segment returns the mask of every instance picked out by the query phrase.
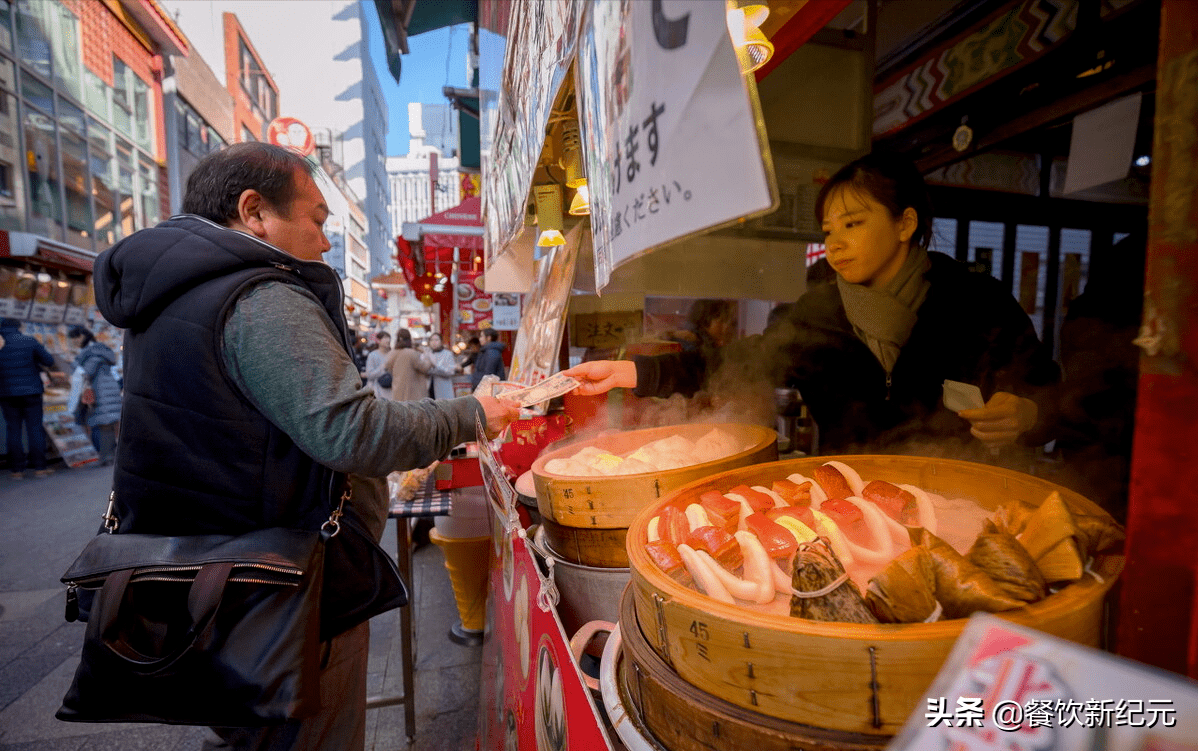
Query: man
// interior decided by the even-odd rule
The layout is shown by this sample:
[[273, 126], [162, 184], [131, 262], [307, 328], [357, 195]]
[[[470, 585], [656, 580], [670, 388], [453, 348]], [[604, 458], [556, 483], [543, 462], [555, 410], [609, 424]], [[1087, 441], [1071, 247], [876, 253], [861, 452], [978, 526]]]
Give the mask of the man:
[[[476, 414], [491, 432], [498, 432], [519, 413], [515, 407], [487, 397], [410, 404], [380, 400], [363, 383], [353, 359], [353, 342], [344, 319], [341, 279], [320, 257], [330, 246], [321, 228], [330, 211], [311, 176], [312, 165], [292, 151], [262, 143], [239, 143], [203, 158], [188, 179], [183, 214], [121, 241], [98, 257], [94, 278], [98, 305], [107, 320], [126, 329], [125, 403], [114, 476], [114, 494], [120, 532], [178, 535], [215, 533], [238, 534], [275, 525], [316, 530], [325, 518], [345, 472], [376, 479], [355, 482], [347, 517], [357, 519], [378, 539], [386, 520], [385, 476], [392, 471], [426, 466], [463, 441], [474, 440]], [[221, 740], [206, 747], [248, 749], [361, 749], [364, 744], [368, 631], [365, 622], [331, 639], [322, 652], [321, 710], [318, 715], [264, 728], [213, 728]]]
[[[0, 351], [0, 403], [6, 427], [7, 453], [11, 480], [23, 480], [28, 460], [39, 478], [52, 473], [47, 468], [45, 431], [43, 425], [43, 402], [44, 386], [38, 366], [51, 367], [55, 359], [38, 340], [21, 332], [21, 322], [15, 319], [5, 317], [0, 323], [0, 330], [4, 343]], [[28, 457], [23, 442], [25, 435], [28, 441]]]
[[498, 340], [498, 333], [493, 329], [483, 329], [482, 334], [482, 347], [474, 364], [474, 369], [472, 375], [472, 387], [476, 389], [484, 375], [495, 375], [502, 380], [507, 376], [503, 361], [503, 352], [505, 345]]
[[431, 396], [435, 399], [450, 399], [454, 398], [453, 385], [453, 376], [459, 369], [456, 363], [456, 359], [452, 351], [445, 348], [441, 336], [434, 333], [429, 337], [429, 347], [433, 368], [430, 373], [431, 377]]

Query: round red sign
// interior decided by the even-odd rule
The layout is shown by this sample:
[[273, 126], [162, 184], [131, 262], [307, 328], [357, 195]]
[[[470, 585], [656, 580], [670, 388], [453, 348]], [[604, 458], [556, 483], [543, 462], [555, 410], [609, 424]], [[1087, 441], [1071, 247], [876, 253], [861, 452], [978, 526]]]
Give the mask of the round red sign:
[[267, 139], [270, 143], [297, 151], [305, 157], [313, 153], [315, 146], [314, 139], [310, 130], [304, 123], [295, 118], [289, 117], [278, 117], [269, 124], [267, 130]]

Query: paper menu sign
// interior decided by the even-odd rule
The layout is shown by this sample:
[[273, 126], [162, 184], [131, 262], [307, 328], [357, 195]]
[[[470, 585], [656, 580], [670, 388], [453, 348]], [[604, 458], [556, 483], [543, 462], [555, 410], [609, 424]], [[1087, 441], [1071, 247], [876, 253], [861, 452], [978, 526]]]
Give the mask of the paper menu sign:
[[964, 410], [981, 408], [985, 406], [985, 401], [980, 390], [976, 385], [950, 380], [944, 380], [943, 385], [943, 401], [946, 407], [955, 412]]
[[1198, 684], [1180, 676], [1026, 628], [988, 614], [976, 614], [971, 619], [931, 687], [889, 747], [890, 751], [1138, 751], [1149, 749], [1198, 751]]
[[603, 289], [616, 266], [648, 250], [735, 219], [765, 212], [775, 205], [777, 192], [762, 120], [758, 116], [755, 86], [742, 72], [729, 34], [726, 3], [703, 0], [672, 0], [668, 2], [592, 2], [579, 44], [576, 77], [581, 136], [590, 194], [596, 289]]

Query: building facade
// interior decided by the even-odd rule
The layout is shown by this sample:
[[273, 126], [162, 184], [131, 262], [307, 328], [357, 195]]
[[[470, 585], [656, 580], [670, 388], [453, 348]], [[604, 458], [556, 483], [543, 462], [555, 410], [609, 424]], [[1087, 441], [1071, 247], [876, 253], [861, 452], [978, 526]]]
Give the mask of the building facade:
[[[386, 165], [390, 194], [390, 238], [392, 243], [401, 235], [403, 223], [420, 221], [434, 213], [456, 206], [462, 199], [462, 175], [457, 156], [446, 157], [444, 147], [427, 141], [428, 132], [425, 128], [426, 114], [431, 108], [447, 106], [409, 103], [409, 150], [406, 156], [386, 158]], [[437, 162], [437, 173], [435, 203], [433, 199], [431, 166], [435, 154]], [[434, 123], [439, 123], [435, 110], [431, 118]], [[449, 118], [456, 124], [457, 118]], [[456, 129], [454, 139], [456, 145]]]
[[165, 124], [168, 176], [171, 214], [179, 213], [187, 180], [199, 160], [209, 153], [237, 141], [234, 97], [227, 87], [227, 82], [218, 79], [204, 59], [194, 49], [188, 56], [172, 55], [166, 58], [167, 67], [163, 85], [163, 113]]
[[[386, 106], [371, 61], [363, 8], [354, 0], [312, 0], [283, 3], [248, 3], [229, 0], [163, 0], [203, 56], [210, 61], [219, 56], [222, 68], [212, 65], [217, 77], [238, 82], [239, 111], [260, 111], [265, 125], [276, 115], [293, 117], [305, 123], [314, 135], [319, 152], [318, 161], [341, 168], [324, 168], [331, 181], [321, 185], [342, 184], [348, 188], [346, 199], [363, 211], [367, 261], [362, 275], [357, 272], [357, 261], [349, 260], [341, 270], [345, 274], [348, 294], [360, 284], [368, 288], [370, 277], [389, 268], [394, 253], [388, 206], [390, 196], [385, 163]], [[218, 29], [212, 18], [219, 14], [224, 18], [233, 13], [247, 44], [231, 50], [225, 24]], [[348, 240], [343, 260], [356, 258], [352, 240]], [[381, 296], [368, 304], [372, 311], [382, 312]], [[351, 233], [354, 219], [347, 211], [342, 218]], [[249, 135], [241, 123], [237, 124], [238, 140]], [[255, 83], [254, 78], [259, 69], [264, 73]]]
[[187, 53], [187, 41], [153, 0], [101, 3], [84, 0], [23, 0], [0, 4], [0, 229], [25, 233], [95, 254], [135, 230], [155, 224], [169, 209], [162, 110], [162, 55]]
[[227, 89], [233, 96], [233, 108], [234, 126], [237, 142], [264, 141], [266, 137], [266, 126], [279, 115], [279, 89], [236, 14], [226, 11], [222, 16], [225, 69]]

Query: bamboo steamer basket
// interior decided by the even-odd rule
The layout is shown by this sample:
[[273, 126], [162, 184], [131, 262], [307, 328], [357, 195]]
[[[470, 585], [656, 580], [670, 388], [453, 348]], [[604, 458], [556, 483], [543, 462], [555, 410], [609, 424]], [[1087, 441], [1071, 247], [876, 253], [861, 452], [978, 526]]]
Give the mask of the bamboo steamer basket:
[[[673, 490], [694, 481], [726, 470], [777, 460], [777, 435], [774, 430], [756, 425], [729, 423], [697, 423], [603, 434], [562, 446], [540, 456], [531, 467], [538, 504], [548, 545], [566, 560], [586, 566], [623, 568], [629, 565], [625, 542], [628, 525], [644, 507]], [[570, 457], [585, 447], [591, 446], [622, 456], [658, 439], [680, 435], [693, 442], [714, 428], [727, 432], [748, 448], [717, 460], [664, 471], [616, 476], [566, 476], [545, 473], [545, 464], [553, 459]]]
[[748, 710], [700, 690], [680, 678], [650, 646], [637, 619], [632, 593], [629, 589], [624, 592], [620, 605], [621, 658], [617, 668], [618, 684], [624, 706], [632, 708], [636, 720], [662, 745], [672, 751], [709, 751], [714, 748], [747, 749], [760, 751], [883, 751], [890, 737], [809, 727]]
[[[815, 466], [840, 458], [867, 480], [884, 479], [893, 483], [909, 483], [949, 498], [970, 497], [988, 510], [1015, 499], [1038, 505], [1054, 490], [1073, 510], [1101, 514], [1097, 506], [1075, 492], [1032, 476], [995, 467], [953, 460], [912, 457], [859, 455], [839, 457], [811, 457], [742, 468], [693, 482], [644, 509], [631, 524], [627, 538], [631, 572], [630, 590], [638, 623], [651, 648], [688, 683], [734, 705], [774, 717], [819, 728], [892, 736], [916, 708], [967, 622], [965, 618], [924, 624], [866, 624], [819, 622], [762, 613], [721, 603], [675, 582], [654, 565], [645, 551], [648, 521], [666, 504], [691, 504], [706, 490], [725, 491], [738, 484], [765, 484], [798, 471], [810, 477]], [[1123, 555], [1101, 555], [1090, 566], [1101, 579], [1088, 576], [1039, 602], [998, 616], [1091, 647], [1099, 645], [1103, 599], [1123, 569]]]

